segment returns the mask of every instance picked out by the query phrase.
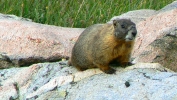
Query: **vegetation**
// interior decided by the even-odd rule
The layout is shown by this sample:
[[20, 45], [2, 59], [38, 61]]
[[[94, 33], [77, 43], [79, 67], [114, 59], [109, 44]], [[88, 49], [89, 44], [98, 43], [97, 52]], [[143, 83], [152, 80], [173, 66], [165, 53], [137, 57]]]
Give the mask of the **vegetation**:
[[175, 0], [0, 0], [0, 4], [1, 10], [0, 8], [0, 13], [8, 14], [12, 14], [23, 17], [32, 19], [35, 22], [46, 24], [61, 26], [68, 27], [86, 27], [92, 24], [99, 23], [104, 23], [108, 21], [114, 16], [115, 16], [119, 15], [128, 11], [140, 9], [153, 9], [158, 10]]

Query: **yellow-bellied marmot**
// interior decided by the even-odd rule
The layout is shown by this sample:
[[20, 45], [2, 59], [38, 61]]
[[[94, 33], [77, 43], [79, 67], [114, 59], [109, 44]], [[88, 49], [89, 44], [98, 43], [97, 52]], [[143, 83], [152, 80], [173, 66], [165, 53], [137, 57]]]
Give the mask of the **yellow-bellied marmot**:
[[136, 26], [131, 20], [127, 19], [115, 19], [117, 20], [113, 20], [113, 24], [96, 24], [89, 27], [84, 30], [79, 37], [74, 46], [72, 50], [72, 54], [69, 63], [73, 66], [82, 71], [87, 69], [89, 68], [93, 68], [97, 67], [101, 69], [102, 71], [106, 73], [111, 74], [115, 72], [115, 69], [109, 67], [110, 62], [115, 61], [116, 61], [121, 65], [126, 66], [129, 62], [130, 57], [132, 49], [134, 44], [134, 40], [137, 33]]

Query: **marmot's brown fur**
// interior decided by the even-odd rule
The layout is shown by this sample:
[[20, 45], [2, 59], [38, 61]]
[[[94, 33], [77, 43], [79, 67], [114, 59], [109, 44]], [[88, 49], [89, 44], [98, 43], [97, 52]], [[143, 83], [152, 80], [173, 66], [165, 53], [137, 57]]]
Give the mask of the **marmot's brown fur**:
[[110, 62], [115, 61], [117, 61], [120, 65], [125, 66], [129, 63], [129, 61], [132, 49], [134, 44], [134, 40], [137, 33], [136, 26], [131, 20], [127, 19], [116, 19], [118, 20], [113, 20], [113, 24], [96, 24], [89, 27], [84, 30], [79, 37], [74, 46], [72, 50], [72, 54], [69, 63], [73, 66], [82, 71], [87, 69], [89, 68], [93, 68], [97, 67], [101, 69], [104, 72], [110, 74], [114, 73], [115, 71], [113, 68], [109, 67]]

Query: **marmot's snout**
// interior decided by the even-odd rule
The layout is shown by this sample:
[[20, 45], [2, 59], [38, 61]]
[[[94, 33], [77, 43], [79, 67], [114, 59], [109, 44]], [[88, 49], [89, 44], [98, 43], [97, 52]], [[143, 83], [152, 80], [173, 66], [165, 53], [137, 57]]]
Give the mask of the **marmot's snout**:
[[137, 34], [136, 26], [135, 25], [131, 25], [133, 26], [130, 26], [126, 36], [125, 35], [125, 40], [128, 41], [133, 41], [135, 38]]

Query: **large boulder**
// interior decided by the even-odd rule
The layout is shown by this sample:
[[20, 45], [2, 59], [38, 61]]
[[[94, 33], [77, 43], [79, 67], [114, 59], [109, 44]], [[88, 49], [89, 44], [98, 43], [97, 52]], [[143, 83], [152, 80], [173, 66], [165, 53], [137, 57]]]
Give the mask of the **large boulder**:
[[169, 68], [172, 70], [177, 71], [177, 57], [176, 59], [177, 53], [177, 13], [177, 9], [175, 9], [155, 15], [148, 18], [144, 21], [141, 21], [141, 22], [137, 24], [138, 34], [137, 38], [136, 39], [132, 57], [135, 58], [134, 61], [135, 63], [140, 62], [157, 62], [168, 68]]
[[25, 21], [17, 17], [10, 15], [4, 16], [6, 15], [0, 14], [0, 64], [0, 68], [6, 68], [10, 66], [27, 66], [32, 64], [35, 63], [43, 62], [58, 61], [63, 58], [66, 58], [70, 56], [71, 49], [74, 43], [73, 41], [75, 40], [84, 29], [76, 28], [67, 28], [54, 26], [35, 23], [33, 22]]
[[158, 13], [165, 12], [170, 10], [177, 9], [177, 0], [175, 0], [175, 1], [167, 5], [158, 11]]
[[143, 100], [148, 99], [153, 100], [151, 99], [160, 100], [175, 100], [177, 97], [177, 74], [163, 67], [157, 63], [139, 63], [129, 67], [125, 68], [116, 68], [117, 72], [112, 75], [106, 74], [98, 69], [90, 69], [82, 72], [78, 72], [74, 67], [69, 67], [64, 64], [67, 62], [56, 62], [54, 63], [47, 63], [35, 64], [29, 67], [17, 68], [12, 68], [8, 69], [0, 70], [0, 80], [1, 84], [0, 89], [0, 96], [1, 100], [7, 100], [11, 99], [12, 100], [16, 99], [23, 100], [44, 100], [48, 99], [63, 100], [119, 100]]
[[115, 19], [119, 19], [117, 18], [122, 19], [123, 18], [130, 19], [135, 23], [139, 23], [139, 22], [144, 20], [149, 17], [156, 14], [158, 12], [156, 10], [144, 9], [140, 9], [142, 10], [138, 10], [130, 11], [121, 15], [113, 17], [108, 23], [113, 23], [111, 22]]
[[1, 14], [0, 12], [0, 19], [10, 19], [22, 21], [33, 21], [31, 19], [20, 17], [13, 15]]

